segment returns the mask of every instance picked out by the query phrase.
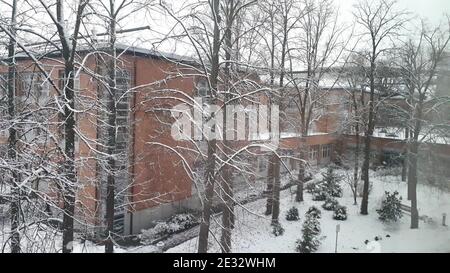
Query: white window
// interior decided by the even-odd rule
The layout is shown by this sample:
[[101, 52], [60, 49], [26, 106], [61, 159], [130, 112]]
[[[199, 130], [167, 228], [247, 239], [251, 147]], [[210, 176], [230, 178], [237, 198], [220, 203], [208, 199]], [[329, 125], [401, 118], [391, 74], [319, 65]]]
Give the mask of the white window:
[[203, 97], [207, 97], [209, 89], [207, 80], [202, 78], [197, 81], [195, 86], [196, 92], [196, 96]]
[[331, 145], [329, 144], [327, 145], [323, 145], [322, 148], [322, 158], [329, 158], [331, 154]]
[[319, 149], [319, 145], [314, 145], [310, 147], [309, 155], [309, 159], [312, 160], [316, 160], [318, 159]]
[[[64, 89], [66, 82], [64, 71], [65, 70], [59, 70], [58, 77], [58, 86], [61, 91]], [[81, 90], [80, 89], [80, 74], [77, 74], [74, 79], [74, 87], [75, 91]]]
[[49, 95], [49, 83], [47, 79], [43, 73], [37, 72], [21, 72], [19, 76], [21, 84], [21, 91], [19, 95], [23, 101], [27, 100], [31, 98], [35, 101], [34, 102], [40, 103], [48, 101]]

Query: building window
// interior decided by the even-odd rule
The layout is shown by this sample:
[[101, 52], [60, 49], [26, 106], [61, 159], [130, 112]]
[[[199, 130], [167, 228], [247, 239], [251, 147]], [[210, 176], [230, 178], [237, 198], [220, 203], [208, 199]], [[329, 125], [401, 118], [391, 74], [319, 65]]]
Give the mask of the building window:
[[329, 158], [331, 155], [331, 145], [329, 144], [325, 145], [323, 145], [322, 148], [322, 158]]
[[207, 97], [209, 89], [207, 80], [203, 78], [202, 78], [198, 80], [195, 85], [196, 95], [196, 96], [203, 97]]
[[[59, 70], [58, 73], [58, 88], [62, 91], [64, 88], [66, 83], [65, 72], [64, 70]], [[74, 79], [74, 91], [76, 91], [80, 89], [80, 80], [79, 73]]]
[[310, 147], [309, 154], [309, 159], [312, 160], [316, 160], [318, 159], [319, 149], [319, 145], [314, 145]]
[[46, 78], [44, 74], [40, 72], [22, 72], [19, 74], [20, 80], [20, 91], [18, 95], [24, 100], [29, 98], [33, 98], [37, 102], [44, 102], [48, 100], [49, 96], [49, 83]]

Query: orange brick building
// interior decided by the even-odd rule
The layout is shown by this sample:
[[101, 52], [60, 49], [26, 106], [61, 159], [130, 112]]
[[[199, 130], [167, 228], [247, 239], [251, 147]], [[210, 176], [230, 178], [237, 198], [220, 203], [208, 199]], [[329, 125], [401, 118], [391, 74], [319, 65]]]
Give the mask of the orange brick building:
[[[196, 95], [202, 95], [202, 78], [189, 58], [173, 55], [167, 55], [154, 51], [118, 45], [118, 49], [121, 53], [119, 65], [118, 84], [119, 96], [117, 100], [118, 118], [117, 144], [119, 151], [117, 160], [119, 167], [116, 177], [117, 193], [116, 224], [118, 233], [133, 234], [151, 226], [153, 221], [165, 218], [175, 213], [201, 207], [191, 170], [200, 161], [198, 154], [188, 152], [192, 145], [189, 141], [176, 141], [171, 136], [171, 125], [174, 120], [168, 109]], [[101, 82], [90, 71], [99, 71], [103, 68], [95, 54], [90, 54], [89, 50], [80, 50], [78, 62], [84, 64], [76, 78], [77, 97], [76, 106], [77, 131], [76, 160], [79, 188], [77, 192], [77, 214], [80, 221], [95, 226], [103, 226], [105, 189], [102, 183], [104, 176], [101, 166], [102, 162], [97, 159], [101, 151], [101, 140], [104, 136], [99, 128], [101, 123], [101, 105], [99, 95], [103, 91]], [[330, 89], [328, 97], [329, 101], [321, 117], [316, 120], [309, 136], [301, 138], [293, 130], [281, 133], [280, 148], [283, 154], [296, 154], [301, 144], [309, 149], [308, 157], [311, 164], [323, 164], [337, 159], [337, 155], [343, 155], [354, 142], [353, 136], [346, 134], [346, 117], [352, 113], [348, 105], [348, 94], [341, 88]], [[28, 58], [27, 56], [18, 56], [18, 97], [20, 101], [30, 102], [23, 105], [24, 108], [34, 104], [53, 106], [56, 92]], [[57, 83], [61, 82], [62, 65], [59, 61], [59, 56], [46, 55], [42, 60], [42, 65], [53, 81]], [[381, 153], [386, 150], [401, 153], [404, 149], [404, 141], [396, 139], [382, 138], [374, 138], [373, 149]], [[50, 147], [60, 145], [63, 138], [59, 133], [63, 124], [55, 110], [47, 119], [49, 125], [48, 130], [56, 135], [57, 143], [42, 143]], [[267, 175], [266, 162], [263, 155], [251, 163], [261, 178]], [[294, 171], [298, 163], [294, 160], [286, 160], [285, 165]], [[450, 156], [449, 145], [444, 145], [440, 152], [444, 151], [443, 156]], [[4, 75], [7, 67], [0, 67], [0, 75]], [[39, 134], [46, 135], [37, 131], [32, 137], [39, 140]], [[6, 141], [3, 129], [2, 144]], [[235, 145], [246, 145], [246, 140]], [[58, 160], [56, 155], [53, 160]]]

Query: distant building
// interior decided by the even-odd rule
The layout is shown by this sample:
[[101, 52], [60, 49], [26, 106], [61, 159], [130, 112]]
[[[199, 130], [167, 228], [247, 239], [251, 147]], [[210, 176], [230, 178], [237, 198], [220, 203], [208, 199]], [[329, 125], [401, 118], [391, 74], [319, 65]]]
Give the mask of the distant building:
[[[151, 226], [153, 221], [163, 219], [187, 209], [200, 209], [200, 203], [194, 181], [203, 179], [200, 172], [195, 178], [185, 169], [202, 170], [202, 164], [198, 156], [187, 151], [193, 147], [191, 141], [175, 141], [171, 135], [171, 124], [175, 121], [169, 110], [185, 97], [205, 97], [207, 85], [204, 78], [196, 72], [196, 63], [190, 58], [122, 45], [116, 48], [121, 52], [118, 77], [117, 132], [117, 163], [119, 167], [116, 176], [117, 195], [116, 206], [116, 232], [122, 234], [134, 234]], [[106, 91], [101, 82], [91, 75], [88, 71], [100, 72], [106, 68], [99, 63], [99, 57], [89, 49], [83, 49], [78, 53], [85, 65], [76, 78], [77, 104], [84, 110], [76, 114], [78, 133], [76, 144], [76, 161], [79, 186], [78, 194], [77, 218], [91, 226], [104, 226], [104, 202], [106, 190], [103, 182], [105, 176], [100, 159], [95, 159], [96, 153], [102, 150], [102, 139], [106, 136], [100, 125], [102, 117], [101, 103], [98, 99], [100, 93]], [[313, 165], [336, 161], [354, 146], [355, 138], [350, 125], [353, 110], [349, 104], [351, 89], [342, 83], [331, 86], [321, 86], [321, 92], [326, 92], [318, 108], [320, 115], [314, 118], [307, 136], [301, 136], [296, 109], [291, 99], [286, 102], [286, 116], [283, 121], [281, 133], [280, 148], [282, 155], [298, 155], [300, 146], [308, 149], [308, 161]], [[46, 118], [55, 122], [47, 128], [39, 128], [30, 124], [22, 127], [23, 137], [39, 146], [45, 146], [43, 153], [63, 143], [63, 122], [54, 102], [55, 90], [26, 55], [18, 55], [17, 97], [19, 109], [31, 109], [37, 105], [47, 105], [53, 109]], [[379, 164], [393, 153], [400, 156], [405, 150], [404, 128], [385, 119], [380, 121], [372, 142], [372, 148]], [[42, 59], [43, 66], [54, 82], [61, 85], [63, 72], [60, 56], [51, 54]], [[436, 143], [429, 139], [430, 145], [422, 145], [435, 156], [433, 160], [440, 163], [434, 167], [441, 166], [442, 162], [450, 162], [450, 145], [442, 139]], [[256, 159], [247, 159], [257, 175], [250, 177], [251, 181], [267, 176], [267, 152], [255, 151]], [[53, 184], [42, 181], [38, 186], [49, 192], [49, 197], [58, 199], [59, 194]], [[298, 161], [284, 158], [283, 171], [298, 169]], [[449, 91], [450, 77], [440, 76], [439, 90]], [[0, 96], [5, 97], [5, 66], [0, 66], [1, 91]], [[0, 128], [0, 143], [5, 144], [7, 139], [7, 128]], [[173, 147], [186, 147], [185, 153], [178, 154], [171, 151]], [[44, 129], [53, 133], [57, 141], [47, 138]], [[401, 99], [391, 98], [390, 103], [401, 106]], [[48, 155], [56, 162], [61, 159], [56, 155]], [[200, 141], [197, 145], [202, 149], [206, 148], [205, 143]], [[362, 89], [357, 96], [362, 96], [368, 92]], [[235, 145], [244, 145], [248, 140], [235, 143]], [[267, 100], [267, 96], [257, 96], [262, 101]], [[246, 77], [259, 78], [253, 74], [247, 74]], [[444, 168], [442, 172], [448, 174], [449, 170]]]

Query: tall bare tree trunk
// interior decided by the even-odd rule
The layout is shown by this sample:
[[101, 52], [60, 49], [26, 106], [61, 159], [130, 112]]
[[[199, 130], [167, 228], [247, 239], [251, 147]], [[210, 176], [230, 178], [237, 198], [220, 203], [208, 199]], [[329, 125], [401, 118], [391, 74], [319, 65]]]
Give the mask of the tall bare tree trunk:
[[409, 162], [408, 183], [411, 189], [410, 191], [411, 197], [411, 226], [410, 224], [411, 229], [417, 229], [419, 226], [419, 218], [417, 204], [417, 169], [418, 147], [418, 143], [414, 140], [411, 146], [409, 157]]
[[[61, 188], [63, 197], [63, 222], [62, 226], [63, 230], [63, 244], [62, 253], [69, 253], [73, 251], [74, 228], [75, 206], [77, 183], [77, 179], [75, 165], [75, 117], [73, 109], [75, 109], [75, 94], [74, 90], [75, 64], [77, 41], [82, 23], [85, 8], [89, 2], [89, 0], [80, 1], [77, 8], [74, 28], [71, 39], [65, 25], [64, 10], [64, 0], [56, 0], [56, 18], [52, 15], [51, 18], [56, 27], [61, 45], [61, 52], [64, 62], [64, 85], [62, 97], [64, 104], [63, 109], [65, 139], [65, 145], [64, 149], [65, 157], [64, 167], [65, 175], [65, 180]], [[45, 7], [48, 13], [51, 14], [50, 10], [43, 1], [40, 1]]]
[[[216, 177], [215, 173], [216, 161], [216, 147], [217, 143], [215, 137], [215, 132], [217, 129], [214, 122], [212, 121], [213, 127], [211, 131], [213, 135], [211, 139], [207, 141], [208, 149], [207, 155], [205, 183], [205, 191], [202, 212], [202, 220], [200, 226], [199, 236], [198, 253], [206, 253], [208, 249], [208, 239], [209, 235], [211, 211], [214, 194], [214, 186]], [[218, 81], [219, 65], [219, 53], [221, 44], [219, 22], [220, 24], [219, 7], [219, 0], [213, 0], [211, 8], [212, 8], [212, 14], [214, 21], [213, 46], [211, 60], [211, 72], [209, 76], [211, 102], [213, 105], [216, 101], [216, 97]], [[209, 118], [213, 121], [216, 119], [214, 113], [211, 113]]]
[[419, 102], [418, 103], [417, 112], [413, 114], [414, 120], [414, 127], [412, 131], [412, 135], [408, 158], [409, 158], [408, 175], [408, 191], [411, 202], [411, 229], [417, 229], [419, 226], [419, 219], [417, 203], [417, 184], [418, 180], [417, 173], [419, 145], [419, 135], [422, 128], [423, 110], [423, 106], [425, 98], [424, 94], [420, 94]]
[[[272, 215], [273, 198], [273, 194], [274, 172], [274, 157], [270, 154], [268, 159], [267, 176], [266, 188], [265, 192], [267, 197], [265, 215]], [[274, 14], [270, 12], [271, 36], [270, 61], [270, 87], [273, 88], [275, 83], [275, 76], [274, 72], [275, 66], [275, 45], [276, 39], [274, 21]]]
[[[408, 160], [408, 154], [407, 141], [409, 137], [409, 132], [408, 128], [405, 128], [405, 147], [404, 151], [402, 155], [402, 171], [401, 178], [403, 182], [407, 181]], [[409, 199], [409, 189], [408, 191], [408, 201]]]
[[[224, 195], [223, 196], [224, 199], [222, 213], [222, 223], [221, 248], [223, 253], [227, 253], [231, 252], [231, 233], [233, 226], [234, 211], [232, 181], [232, 173], [229, 165], [225, 164], [222, 168], [222, 187]], [[229, 102], [228, 102], [231, 98], [230, 90], [231, 73], [230, 69], [232, 56], [231, 51], [233, 46], [232, 43], [232, 27], [235, 14], [235, 9], [234, 0], [230, 0], [227, 4], [226, 17], [225, 48], [225, 67], [224, 72], [225, 82], [224, 86], [227, 91], [225, 95], [225, 108]], [[230, 148], [231, 143], [227, 139], [227, 130], [229, 129], [227, 126], [227, 112], [226, 109], [223, 113], [223, 151], [225, 155], [225, 161], [232, 152]]]
[[[280, 148], [276, 146], [276, 153], [277, 154], [273, 153], [273, 178], [272, 211], [272, 224], [278, 223], [278, 221], [280, 210], [280, 190], [281, 186], [280, 173], [280, 163], [281, 158], [278, 157]], [[281, 68], [279, 80], [279, 103], [280, 112], [284, 111], [283, 104], [284, 86], [285, 70], [286, 56], [287, 52], [288, 38], [287, 15], [283, 19], [283, 39], [281, 47], [281, 53], [280, 68]], [[284, 127], [281, 118], [279, 129], [278, 136], [280, 136], [282, 131]]]
[[114, 0], [110, 0], [110, 25], [109, 23], [110, 39], [109, 44], [111, 52], [111, 60], [108, 67], [107, 113], [107, 152], [108, 158], [107, 162], [108, 166], [107, 171], [107, 185], [106, 208], [106, 221], [107, 227], [106, 232], [105, 253], [114, 253], [114, 247], [113, 241], [114, 231], [115, 198], [115, 185], [116, 165], [115, 161], [116, 143], [116, 78], [117, 65], [115, 44], [116, 42], [116, 19], [114, 15], [115, 13]]
[[[8, 148], [8, 157], [13, 162], [17, 160], [17, 149], [16, 145], [17, 139], [17, 131], [15, 127], [16, 110], [15, 105], [16, 83], [16, 60], [15, 62], [16, 47], [15, 43], [16, 31], [17, 0], [12, 1], [11, 23], [10, 32], [12, 36], [9, 41], [8, 50], [8, 57], [7, 61], [8, 67], [7, 90], [8, 96], [8, 113], [11, 124], [9, 129]], [[20, 222], [20, 189], [18, 188], [19, 176], [15, 170], [11, 170], [11, 197], [10, 210], [11, 232], [11, 253], [21, 253], [19, 228]]]
[[280, 205], [280, 161], [275, 154], [274, 156], [275, 159], [278, 164], [274, 164], [274, 171], [275, 175], [274, 178], [273, 195], [272, 199], [273, 204], [272, 213], [272, 219], [271, 223], [273, 224], [277, 224], [279, 223]]
[[359, 171], [360, 143], [359, 127], [358, 122], [355, 126], [356, 136], [355, 134], [356, 139], [355, 156], [354, 168], [353, 181], [354, 195], [353, 193], [354, 205], [357, 205], [357, 194], [358, 190], [357, 189], [359, 177]]
[[375, 84], [374, 80], [376, 64], [375, 63], [376, 50], [375, 45], [372, 52], [370, 72], [369, 76], [370, 80], [370, 99], [368, 103], [369, 109], [368, 117], [367, 122], [367, 127], [365, 131], [364, 152], [364, 159], [362, 169], [362, 178], [364, 182], [363, 187], [363, 194], [361, 204], [361, 209], [360, 213], [363, 215], [368, 215], [368, 209], [369, 187], [370, 183], [369, 178], [370, 156], [371, 137], [372, 137], [375, 124], [374, 102]]
[[267, 198], [265, 215], [270, 215], [272, 214], [273, 204], [273, 193], [274, 173], [274, 157], [270, 153], [268, 160], [267, 182], [266, 194]]
[[[303, 192], [304, 188], [305, 172], [305, 164], [304, 160], [306, 159], [306, 145], [302, 142], [299, 153], [301, 161], [299, 163], [299, 169], [297, 185], [296, 192], [296, 196], [295, 198], [296, 202], [302, 202], [304, 201]], [[303, 138], [299, 140], [302, 141], [307, 139]]]

